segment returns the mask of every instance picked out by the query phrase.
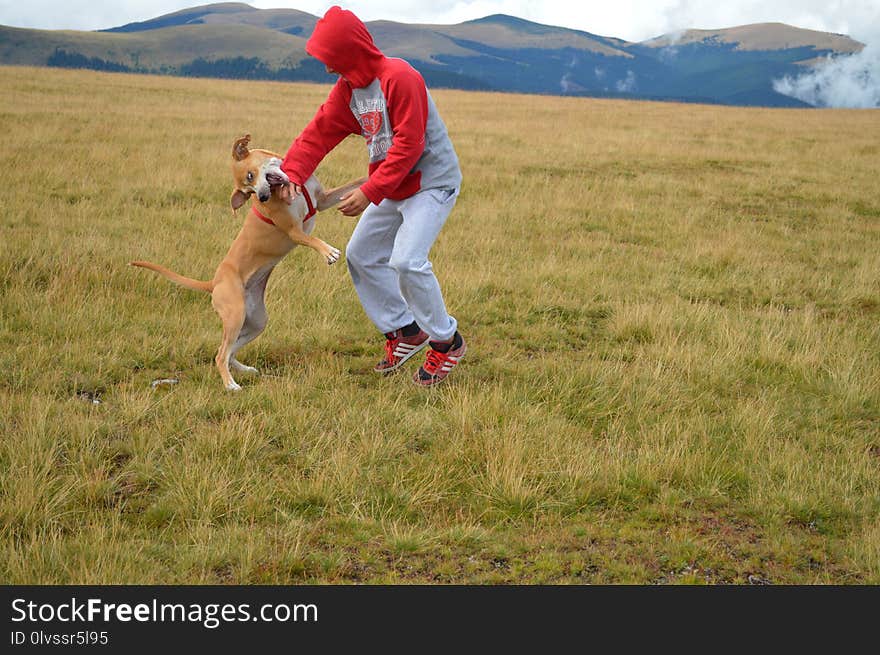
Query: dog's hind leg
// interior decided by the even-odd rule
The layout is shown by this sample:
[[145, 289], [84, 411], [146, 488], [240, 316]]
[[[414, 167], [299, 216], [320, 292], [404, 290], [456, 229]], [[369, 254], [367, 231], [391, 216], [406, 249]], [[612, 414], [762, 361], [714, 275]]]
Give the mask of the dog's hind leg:
[[229, 363], [231, 368], [236, 371], [245, 373], [258, 374], [259, 370], [257, 368], [243, 364], [236, 357], [237, 351], [260, 335], [265, 327], [265, 322], [261, 325], [246, 321], [236, 341], [230, 349], [230, 354]]
[[264, 307], [260, 316], [256, 316], [248, 315], [236, 340], [230, 349], [229, 363], [232, 369], [241, 372], [258, 374], [260, 372], [254, 367], [243, 364], [237, 360], [236, 355], [239, 349], [243, 347], [252, 341], [264, 331], [267, 321], [267, 316]]
[[254, 374], [259, 374], [259, 370], [257, 368], [243, 364], [236, 359], [234, 355], [230, 357], [229, 364], [231, 369], [238, 372]]
[[245, 312], [244, 293], [241, 285], [234, 282], [222, 282], [215, 287], [212, 296], [212, 304], [220, 317], [223, 325], [223, 331], [222, 340], [215, 359], [215, 363], [227, 390], [236, 391], [242, 389], [234, 380], [229, 370], [232, 349], [240, 334], [245, 321]]
[[250, 373], [259, 373], [256, 368], [244, 365], [235, 358], [238, 350], [252, 341], [264, 331], [268, 321], [268, 317], [265, 305], [265, 291], [269, 276], [273, 270], [274, 264], [272, 268], [261, 270], [254, 274], [248, 281], [244, 289], [245, 299], [245, 320], [237, 339], [230, 349], [230, 364], [233, 370]]

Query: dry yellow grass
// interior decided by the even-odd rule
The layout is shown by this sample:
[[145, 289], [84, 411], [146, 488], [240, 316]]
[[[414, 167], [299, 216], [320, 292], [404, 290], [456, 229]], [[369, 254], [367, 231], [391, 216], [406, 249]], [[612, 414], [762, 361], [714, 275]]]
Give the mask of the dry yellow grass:
[[[265, 371], [236, 396], [225, 393], [212, 364], [220, 327], [206, 297], [126, 266], [129, 259], [153, 259], [192, 277], [208, 277], [239, 227], [228, 208], [232, 139], [249, 131], [256, 145], [283, 152], [326, 94], [327, 87], [132, 76], [25, 68], [1, 68], [5, 206], [0, 254], [0, 538], [0, 578], [13, 583], [408, 582], [879, 583], [880, 539], [880, 191], [876, 111], [769, 110], [440, 91], [433, 92], [463, 162], [464, 192], [433, 253], [435, 267], [472, 351], [446, 386], [426, 392], [409, 384], [405, 375], [379, 380], [370, 371], [382, 344], [362, 313], [344, 267], [327, 268], [315, 253], [298, 248], [279, 266], [268, 289], [269, 327], [241, 358]], [[364, 173], [363, 145], [353, 137], [317, 171], [325, 184], [338, 184]], [[329, 212], [320, 217], [316, 234], [342, 248], [354, 223]], [[152, 380], [179, 377], [179, 385], [152, 390]]]

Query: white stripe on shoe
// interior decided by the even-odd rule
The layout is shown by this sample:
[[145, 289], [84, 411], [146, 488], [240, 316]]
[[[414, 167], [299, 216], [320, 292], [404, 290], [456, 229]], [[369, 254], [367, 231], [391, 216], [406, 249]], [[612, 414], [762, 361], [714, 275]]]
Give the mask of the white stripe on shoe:
[[450, 372], [459, 361], [461, 357], [456, 357], [450, 356], [446, 361], [441, 367], [440, 370], [446, 372]]
[[410, 344], [402, 342], [398, 343], [393, 353], [397, 357], [406, 357], [410, 355], [424, 347], [424, 346], [427, 341], [420, 344]]
[[425, 334], [424, 339], [421, 343], [408, 343], [401, 341], [397, 342], [389, 355], [394, 359], [389, 362], [388, 356], [374, 368], [375, 372], [383, 374], [389, 374], [399, 369], [403, 364], [428, 345], [429, 337]]

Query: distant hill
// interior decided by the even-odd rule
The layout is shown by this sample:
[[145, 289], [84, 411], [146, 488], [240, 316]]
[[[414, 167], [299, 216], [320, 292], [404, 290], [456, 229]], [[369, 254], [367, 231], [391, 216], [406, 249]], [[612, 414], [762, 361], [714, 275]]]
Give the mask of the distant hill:
[[850, 54], [861, 50], [863, 45], [844, 35], [816, 31], [793, 27], [782, 23], [762, 23], [717, 30], [687, 30], [676, 34], [664, 35], [643, 43], [648, 46], [658, 48], [681, 46], [698, 43], [712, 43], [733, 45], [735, 50], [750, 51], [767, 51], [793, 49], [804, 47]]
[[[804, 106], [801, 102], [773, 91], [772, 79], [803, 72], [810, 64], [827, 55], [857, 53], [865, 46], [847, 36], [807, 30], [777, 23], [740, 26], [717, 30], [687, 30], [636, 43], [566, 28], [543, 25], [506, 15], [494, 15], [456, 25], [417, 25], [386, 21], [367, 23], [378, 45], [389, 55], [408, 59], [422, 72], [430, 86], [531, 93], [661, 99], [743, 105]], [[331, 81], [320, 63], [307, 56], [303, 47], [319, 18], [294, 9], [258, 9], [243, 3], [221, 3], [199, 6], [98, 32], [32, 30], [0, 26], [0, 64], [42, 65], [178, 75], [255, 79]]]
[[114, 33], [127, 33], [148, 31], [171, 27], [190, 25], [249, 25], [293, 35], [306, 36], [314, 29], [317, 17], [307, 13], [292, 9], [258, 9], [243, 3], [219, 3], [186, 9], [143, 22], [132, 23], [102, 31]]

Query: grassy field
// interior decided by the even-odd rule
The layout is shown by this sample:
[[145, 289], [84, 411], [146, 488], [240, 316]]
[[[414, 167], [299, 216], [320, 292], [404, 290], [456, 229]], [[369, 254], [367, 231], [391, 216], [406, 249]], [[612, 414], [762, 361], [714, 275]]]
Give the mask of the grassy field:
[[[433, 93], [461, 158], [466, 184], [431, 258], [471, 350], [460, 369], [437, 390], [416, 389], [407, 373], [382, 380], [371, 372], [382, 342], [363, 314], [343, 263], [328, 268], [310, 249], [298, 248], [277, 268], [268, 290], [269, 327], [240, 357], [265, 374], [239, 377], [243, 392], [226, 393], [213, 365], [221, 327], [207, 297], [125, 264], [147, 258], [194, 277], [209, 278], [243, 220], [229, 211], [231, 146], [235, 137], [250, 131], [255, 146], [283, 152], [328, 92], [322, 86], [163, 78], [24, 68], [0, 68], [4, 210], [0, 243], [0, 580], [12, 583], [811, 583], [880, 583], [880, 123], [876, 111], [768, 110], [439, 91]], [[365, 173], [363, 141], [352, 137], [317, 170], [325, 185], [337, 185]], [[343, 249], [355, 222], [333, 211], [320, 215], [316, 235]], [[179, 378], [175, 386], [151, 386], [159, 378]]]

